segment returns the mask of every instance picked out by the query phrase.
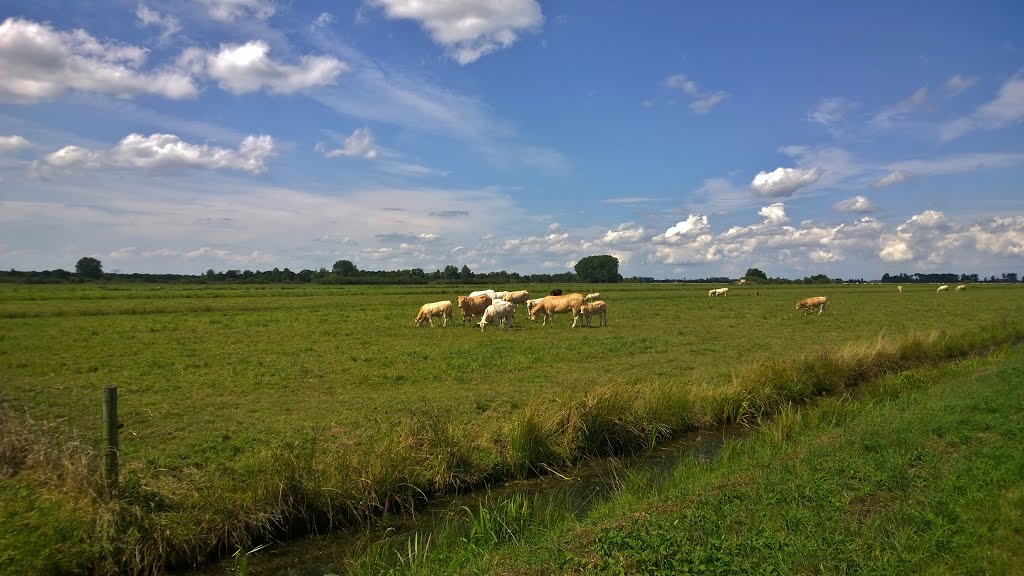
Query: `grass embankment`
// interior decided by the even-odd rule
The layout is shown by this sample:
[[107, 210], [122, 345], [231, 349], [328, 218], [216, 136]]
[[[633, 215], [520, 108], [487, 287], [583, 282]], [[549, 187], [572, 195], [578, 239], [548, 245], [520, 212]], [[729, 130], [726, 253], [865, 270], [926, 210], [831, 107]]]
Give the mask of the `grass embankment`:
[[1024, 572], [1024, 347], [1002, 349], [990, 356], [885, 376], [864, 385], [857, 393], [832, 396], [801, 406], [781, 405], [773, 419], [743, 438], [728, 441], [713, 461], [685, 458], [666, 480], [631, 475], [617, 494], [577, 521], [572, 512], [539, 498], [512, 496], [471, 509], [452, 510], [450, 520], [434, 532], [386, 540], [353, 564], [338, 566], [356, 574], [538, 574], [561, 573], [614, 574], [1019, 574]]
[[[487, 481], [529, 476], [539, 469], [565, 466], [590, 456], [629, 453], [684, 431], [737, 422], [751, 422], [817, 395], [835, 393], [887, 374], [962, 357], [1024, 338], [1024, 322], [1005, 322], [974, 330], [909, 336], [786, 358], [736, 371], [730, 382], [679, 387], [658, 384], [602, 386], [591, 390], [580, 399], [559, 404], [532, 405], [488, 437], [473, 436], [440, 414], [412, 420], [372, 445], [347, 450], [314, 435], [292, 439], [240, 454], [236, 460], [208, 466], [202, 471], [185, 469], [168, 476], [132, 464], [125, 468], [119, 497], [111, 502], [101, 497], [95, 450], [8, 412], [0, 429], [0, 453], [6, 463], [0, 483], [0, 497], [18, 504], [10, 509], [10, 527], [2, 534], [0, 568], [33, 573], [51, 573], [86, 568], [99, 573], [157, 572], [169, 566], [186, 565], [252, 545], [265, 538], [314, 528], [353, 526], [372, 521], [382, 513], [409, 509], [424, 495], [478, 486]], [[30, 532], [51, 535], [49, 541], [27, 537]]]

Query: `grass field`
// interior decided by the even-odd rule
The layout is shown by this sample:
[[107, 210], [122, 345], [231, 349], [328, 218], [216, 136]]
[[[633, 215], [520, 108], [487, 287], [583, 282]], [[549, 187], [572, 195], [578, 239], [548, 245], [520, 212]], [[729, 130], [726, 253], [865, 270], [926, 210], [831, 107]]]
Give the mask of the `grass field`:
[[[875, 285], [734, 287], [727, 298], [709, 299], [706, 285], [559, 286], [565, 291], [600, 292], [609, 307], [609, 327], [572, 330], [567, 315], [544, 328], [519, 313], [513, 330], [480, 332], [479, 327], [413, 328], [413, 319], [420, 304], [468, 293], [470, 287], [150, 286], [71, 285], [67, 286], [0, 286], [0, 393], [12, 423], [38, 423], [42, 435], [97, 448], [101, 437], [101, 390], [108, 384], [120, 389], [121, 455], [126, 476], [134, 486], [132, 510], [156, 512], [137, 536], [140, 543], [160, 531], [174, 535], [145, 554], [147, 560], [189, 564], [236, 540], [244, 544], [268, 525], [279, 531], [296, 506], [308, 506], [309, 494], [285, 497], [281, 486], [306, 486], [306, 476], [318, 475], [318, 501], [339, 482], [395, 485], [418, 479], [416, 488], [449, 489], [463, 480], [503, 474], [494, 447], [507, 440], [511, 423], [529, 421], [528, 415], [593, 397], [595, 390], [658, 390], [677, 395], [697, 386], [705, 396], [737, 391], [726, 385], [751, 366], [933, 332], [961, 333], [1024, 318], [1024, 290], [1015, 286], [971, 286], [966, 294], [935, 294], [933, 286], [907, 286], [901, 295], [893, 287]], [[58, 507], [70, 516], [63, 530], [94, 521], [82, 500], [71, 505], [49, 496], [68, 487], [39, 479], [23, 470], [0, 476], [0, 498], [40, 499], [38, 508]], [[445, 461], [427, 473], [389, 470], [410, 452]], [[793, 310], [796, 299], [821, 293], [833, 301], [827, 314], [812, 317]], [[347, 486], [352, 498], [378, 498], [388, 491]], [[366, 451], [391, 454], [394, 460], [359, 460]], [[508, 286], [545, 294], [552, 286]], [[190, 540], [192, 524], [212, 533]], [[264, 512], [264, 502], [277, 498], [277, 511]], [[654, 428], [652, 438], [668, 428]]]

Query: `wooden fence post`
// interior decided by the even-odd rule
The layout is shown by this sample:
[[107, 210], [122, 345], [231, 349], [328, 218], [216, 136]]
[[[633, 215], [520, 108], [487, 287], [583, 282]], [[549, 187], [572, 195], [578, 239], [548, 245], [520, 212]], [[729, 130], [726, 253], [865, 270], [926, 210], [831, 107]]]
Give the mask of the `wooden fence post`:
[[116, 386], [109, 386], [104, 389], [103, 408], [104, 438], [105, 442], [104, 457], [104, 474], [106, 482], [108, 496], [114, 496], [117, 490], [118, 476], [118, 462], [119, 440], [118, 433], [119, 425], [118, 420], [117, 399], [118, 395]]

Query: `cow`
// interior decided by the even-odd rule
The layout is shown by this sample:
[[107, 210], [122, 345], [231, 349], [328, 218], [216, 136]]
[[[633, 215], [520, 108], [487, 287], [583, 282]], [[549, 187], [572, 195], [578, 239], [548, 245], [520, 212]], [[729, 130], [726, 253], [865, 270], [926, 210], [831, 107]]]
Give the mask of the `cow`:
[[458, 306], [462, 315], [463, 325], [468, 320], [472, 321], [472, 319], [483, 314], [487, 307], [492, 303], [492, 299], [486, 294], [468, 297], [464, 296], [458, 296], [457, 300]]
[[960, 284], [962, 285], [958, 285], [955, 289], [955, 292], [958, 293], [966, 291], [966, 285]]
[[531, 311], [537, 303], [541, 301], [544, 298], [539, 298], [535, 299], [530, 299], [526, 301], [526, 306], [529, 317], [531, 321], [535, 320], [535, 316]]
[[607, 307], [605, 302], [600, 300], [596, 300], [591, 302], [582, 304], [579, 309], [579, 313], [583, 318], [583, 320], [588, 327], [591, 326], [591, 316], [596, 315], [599, 317], [599, 326], [607, 326]]
[[428, 322], [432, 328], [432, 317], [440, 315], [443, 319], [443, 326], [447, 327], [447, 322], [452, 319], [453, 315], [452, 310], [452, 305], [450, 301], [446, 300], [422, 305], [413, 324], [418, 327]]
[[727, 286], [722, 288], [712, 289], [708, 292], [709, 297], [726, 296], [728, 295], [729, 289]]
[[550, 295], [553, 296], [558, 296], [562, 295], [562, 290], [560, 289], [554, 289], [550, 291]]
[[824, 312], [829, 303], [828, 297], [819, 296], [817, 297], [813, 297], [802, 299], [796, 303], [796, 310], [805, 309], [805, 315], [812, 312], [817, 307], [819, 316], [823, 311]]
[[900, 293], [904, 292], [903, 291], [903, 289], [902, 285], [898, 285], [897, 287], [897, 291]]
[[493, 299], [497, 297], [497, 293], [491, 289], [486, 290], [474, 291], [469, 294], [469, 297], [474, 297], [482, 295], [486, 295], [493, 300]]
[[936, 293], [937, 293], [945, 291], [948, 291], [949, 287], [948, 285], [941, 285], [937, 288]]
[[496, 300], [486, 308], [479, 323], [481, 331], [485, 331], [487, 326], [496, 322], [500, 322], [507, 331], [514, 320], [515, 305], [506, 301], [500, 300]]
[[530, 295], [528, 291], [524, 290], [517, 291], [510, 291], [506, 293], [506, 297], [503, 299], [514, 304], [525, 304], [528, 300]]
[[590, 302], [598, 300], [601, 296], [600, 293], [589, 293], [591, 294], [587, 294], [584, 298], [584, 302]]
[[554, 314], [567, 312], [571, 312], [573, 317], [573, 322], [572, 327], [576, 327], [578, 319], [580, 306], [583, 304], [583, 295], [578, 293], [572, 293], [567, 295], [549, 296], [545, 297], [535, 304], [530, 310], [531, 317], [535, 318], [536, 314], [540, 313], [544, 314], [544, 320], [543, 325], [546, 325], [547, 321], [553, 318]]

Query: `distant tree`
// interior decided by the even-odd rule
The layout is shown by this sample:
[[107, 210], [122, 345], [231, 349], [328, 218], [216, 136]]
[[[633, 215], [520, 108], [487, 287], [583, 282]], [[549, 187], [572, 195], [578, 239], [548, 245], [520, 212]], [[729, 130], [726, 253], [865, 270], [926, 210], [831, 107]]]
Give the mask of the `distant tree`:
[[622, 277], [618, 271], [618, 259], [610, 255], [595, 255], [585, 257], [578, 261], [574, 268], [580, 281], [595, 283], [613, 283], [622, 281]]
[[96, 279], [101, 278], [103, 273], [101, 261], [95, 258], [89, 257], [82, 257], [76, 264], [76, 274], [82, 277]]
[[340, 276], [345, 277], [354, 276], [358, 274], [358, 269], [355, 264], [348, 260], [339, 260], [334, 263], [332, 271]]
[[468, 280], [473, 278], [474, 274], [468, 266], [469, 265], [464, 265], [460, 271], [459, 278], [463, 280]]
[[765, 281], [769, 280], [768, 279], [767, 275], [759, 269], [755, 268], [749, 268], [746, 272], [744, 277], [750, 279], [759, 279]]
[[443, 271], [441, 275], [442, 279], [454, 280], [459, 278], [459, 270], [456, 266], [452, 265], [447, 265]]

